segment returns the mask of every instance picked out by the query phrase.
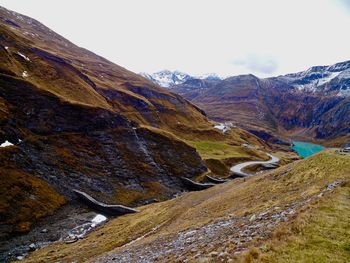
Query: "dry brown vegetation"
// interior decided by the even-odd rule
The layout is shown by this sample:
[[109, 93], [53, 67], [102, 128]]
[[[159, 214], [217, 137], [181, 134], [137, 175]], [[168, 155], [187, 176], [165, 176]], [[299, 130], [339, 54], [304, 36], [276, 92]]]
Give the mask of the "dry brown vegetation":
[[[29, 231], [32, 224], [44, 217], [53, 213], [54, 211], [65, 203], [65, 199], [60, 195], [49, 185], [44, 181], [34, 176], [12, 168], [0, 169], [0, 217], [3, 224], [10, 225], [12, 229], [9, 229], [10, 232], [19, 233], [24, 233]], [[6, 235], [5, 229], [2, 229], [1, 235], [7, 236]]]
[[[1, 148], [0, 154], [1, 170], [1, 181], [5, 181], [9, 172], [12, 184], [25, 188], [21, 182], [23, 178], [15, 175], [25, 173], [33, 180], [43, 180], [68, 200], [72, 198], [71, 191], [74, 186], [88, 192], [101, 200], [133, 205], [155, 199], [162, 200], [171, 196], [175, 190], [179, 191], [180, 187], [172, 177], [200, 175], [206, 168], [194, 149], [188, 145], [187, 141], [217, 140], [234, 146], [248, 141], [262, 146], [263, 142], [249, 133], [238, 129], [226, 135], [215, 129], [202, 111], [178, 95], [161, 88], [150, 81], [82, 48], [76, 46], [33, 19], [0, 8], [0, 141], [10, 140], [15, 144], [20, 138], [24, 142], [8, 151]], [[173, 186], [158, 184], [159, 176], [151, 164], [152, 160], [162, 168], [164, 181], [173, 181]], [[10, 188], [3, 187], [3, 195], [7, 196], [7, 202], [13, 202], [26, 211], [25, 203], [17, 201], [15, 196], [7, 192]], [[51, 202], [49, 198], [39, 213], [51, 212], [59, 206], [60, 202]], [[17, 221], [16, 217], [22, 218], [21, 214], [7, 213], [7, 221]], [[36, 222], [38, 218], [34, 216], [26, 219], [31, 224]], [[140, 138], [135, 139], [134, 128], [138, 128]], [[144, 146], [139, 146], [136, 141], [144, 141]], [[128, 180], [137, 180], [133, 185], [128, 184]], [[139, 149], [143, 147], [147, 148], [145, 154]], [[3, 214], [10, 208], [4, 205]], [[100, 184], [106, 184], [102, 190]], [[178, 189], [169, 189], [175, 185]], [[96, 190], [98, 184], [100, 189]]]
[[[228, 167], [234, 163], [247, 160], [268, 158], [262, 152], [241, 147], [241, 143], [249, 143], [261, 149], [270, 149], [263, 141], [246, 131], [236, 128], [225, 134], [215, 128], [200, 109], [179, 96], [157, 86], [149, 81], [90, 52], [76, 46], [32, 19], [30, 24], [5, 10], [0, 8], [1, 27], [0, 32], [0, 134], [1, 140], [12, 139], [15, 143], [20, 138], [24, 140], [22, 144], [0, 150], [0, 186], [1, 194], [0, 211], [1, 221], [10, 232], [24, 232], [29, 230], [31, 225], [47, 215], [52, 213], [65, 202], [65, 198], [72, 198], [70, 190], [77, 185], [99, 199], [132, 205], [153, 199], [161, 201], [168, 198], [175, 191], [158, 182], [159, 174], [153, 162], [161, 167], [164, 179], [175, 182], [172, 177], [189, 176], [200, 176], [205, 169], [199, 155], [203, 158], [214, 173], [226, 174]], [[316, 194], [324, 185], [332, 180], [347, 177], [349, 160], [329, 152], [282, 168], [265, 175], [247, 179], [240, 179], [199, 192], [186, 194], [176, 199], [140, 207], [141, 213], [117, 218], [79, 242], [69, 245], [59, 242], [32, 254], [28, 262], [85, 261], [104, 254], [138, 238], [161, 224], [161, 228], [134, 245], [147, 245], [161, 237], [174, 238], [179, 231], [203, 226], [219, 218], [249, 215], [275, 205], [281, 205]], [[14, 27], [5, 22], [5, 18], [18, 23], [19, 27]], [[253, 115], [239, 115], [242, 119], [252, 121]], [[244, 96], [253, 90], [240, 90]], [[256, 250], [252, 249], [252, 257], [257, 258]], [[137, 186], [127, 183], [135, 179]], [[30, 61], [22, 57], [19, 52], [28, 57]]]
[[350, 175], [341, 184], [339, 188], [327, 193], [325, 197], [318, 199], [302, 209], [297, 216], [289, 222], [283, 224], [276, 229], [270, 239], [264, 243], [260, 242], [256, 242], [246, 253], [238, 258], [243, 262], [292, 262], [347, 262], [350, 256], [350, 231], [349, 227], [350, 189]]
[[[336, 180], [344, 181], [349, 179], [350, 173], [350, 157], [337, 155], [333, 152], [329, 151], [314, 156], [285, 166], [267, 174], [246, 179], [236, 180], [204, 191], [188, 193], [176, 199], [140, 207], [141, 213], [116, 218], [84, 239], [72, 244], [57, 243], [33, 253], [25, 262], [68, 261], [82, 261], [96, 257], [112, 250], [116, 253], [122, 250], [121, 246], [141, 236], [160, 224], [164, 224], [160, 229], [135, 244], [141, 246], [147, 246], [161, 237], [175, 238], [178, 232], [201, 227], [219, 218], [225, 218], [231, 215], [238, 218], [245, 215], [250, 215], [274, 207], [279, 207], [315, 196], [328, 184]], [[277, 234], [274, 236], [283, 236], [284, 233]]]

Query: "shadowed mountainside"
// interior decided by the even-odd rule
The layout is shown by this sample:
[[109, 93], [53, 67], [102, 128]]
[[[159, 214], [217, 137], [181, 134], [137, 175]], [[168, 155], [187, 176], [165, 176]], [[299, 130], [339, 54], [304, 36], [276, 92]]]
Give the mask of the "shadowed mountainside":
[[191, 178], [200, 175], [208, 169], [195, 149], [187, 141], [214, 139], [237, 145], [250, 140], [260, 146], [264, 143], [251, 134], [240, 129], [232, 130], [228, 136], [216, 129], [201, 110], [181, 97], [158, 86], [150, 81], [82, 48], [78, 47], [35, 20], [0, 7], [0, 142], [9, 141], [15, 145], [0, 148], [0, 205], [1, 239], [13, 232], [25, 232], [39, 219], [53, 212], [67, 201], [73, 199], [72, 189], [82, 190], [106, 202], [115, 202], [130, 205], [136, 205], [156, 199], [161, 200], [169, 198], [184, 188], [179, 177], [184, 176]]

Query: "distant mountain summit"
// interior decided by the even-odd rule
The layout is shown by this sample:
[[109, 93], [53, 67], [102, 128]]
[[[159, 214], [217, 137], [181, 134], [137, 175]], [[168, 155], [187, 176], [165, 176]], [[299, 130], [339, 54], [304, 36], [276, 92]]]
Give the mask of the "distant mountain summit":
[[192, 79], [180, 84], [170, 87], [171, 91], [181, 95], [204, 110], [210, 118], [222, 122], [231, 121], [242, 127], [252, 130], [263, 128], [271, 131], [298, 136], [302, 138], [308, 137], [320, 139], [334, 139], [341, 136], [348, 139], [350, 132], [350, 60], [328, 66], [316, 66], [301, 72], [280, 76], [261, 79], [253, 75], [241, 75], [213, 81], [198, 79]]
[[294, 87], [301, 91], [309, 92], [313, 92], [326, 94], [335, 95], [346, 97], [350, 96], [350, 61], [345, 61], [333, 65], [327, 66], [316, 66], [312, 67], [305, 71], [289, 74], [282, 76], [276, 77], [281, 81]]
[[166, 88], [184, 83], [189, 80], [196, 79], [217, 80], [221, 80], [221, 79], [218, 75], [214, 73], [210, 73], [199, 76], [194, 76], [178, 71], [163, 70], [158, 72], [157, 72], [149, 74], [150, 73], [141, 73], [139, 74], [147, 78], [157, 84], [161, 86]]
[[[350, 61], [346, 61], [327, 66], [315, 66], [303, 71], [270, 78], [266, 80], [277, 80], [286, 84], [298, 91], [309, 93], [317, 93], [327, 95], [334, 95], [344, 97], [350, 97]], [[225, 79], [214, 73], [210, 73], [198, 76], [194, 76], [183, 72], [177, 71], [163, 70], [155, 73], [139, 73], [143, 76], [161, 86], [167, 88], [183, 84], [187, 85], [188, 84], [192, 85], [193, 81], [203, 80], [218, 81]]]

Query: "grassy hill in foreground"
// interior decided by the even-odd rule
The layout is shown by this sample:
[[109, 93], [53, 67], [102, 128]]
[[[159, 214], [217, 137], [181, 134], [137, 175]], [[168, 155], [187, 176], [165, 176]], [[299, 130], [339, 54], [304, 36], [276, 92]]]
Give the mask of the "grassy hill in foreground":
[[196, 262], [217, 262], [222, 259], [225, 263], [234, 260], [246, 262], [258, 261], [291, 262], [317, 262], [312, 260], [317, 258], [318, 262], [345, 262], [349, 257], [350, 238], [348, 219], [350, 196], [350, 157], [341, 155], [332, 150], [327, 150], [309, 158], [292, 163], [265, 174], [244, 179], [239, 179], [199, 192], [190, 192], [172, 200], [140, 207], [141, 213], [128, 215], [113, 219], [105, 225], [78, 242], [71, 244], [57, 242], [30, 255], [24, 262], [69, 262], [76, 261], [111, 262], [115, 259], [119, 262], [134, 262], [141, 258], [162, 262], [180, 261], [186, 258]]

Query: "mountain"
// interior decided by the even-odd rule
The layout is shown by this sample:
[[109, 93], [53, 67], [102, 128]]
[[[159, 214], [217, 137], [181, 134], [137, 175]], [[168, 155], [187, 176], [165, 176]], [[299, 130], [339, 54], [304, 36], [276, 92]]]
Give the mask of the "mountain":
[[[349, 179], [349, 157], [344, 151], [328, 150], [303, 160], [290, 150], [290, 143], [270, 134], [297, 133], [322, 138], [337, 138], [349, 131], [349, 98], [328, 87], [302, 89], [292, 85], [299, 78], [308, 78], [303, 75], [262, 79], [249, 75], [231, 77], [222, 80], [214, 76], [192, 77], [170, 89], [165, 89], [149, 80], [72, 43], [35, 20], [4, 8], [0, 9], [0, 262], [22, 260], [26, 262], [153, 262], [196, 261], [201, 262], [252, 261], [256, 259], [280, 258], [280, 262], [292, 262], [310, 255], [308, 243], [316, 242], [311, 230], [317, 232], [317, 250], [312, 254], [323, 262], [337, 255], [343, 262], [348, 257]], [[120, 210], [134, 213], [115, 216], [98, 214], [118, 208], [100, 203], [130, 206], [136, 209], [118, 206]], [[211, 121], [203, 110], [177, 94], [173, 90], [204, 107], [208, 114], [222, 123]], [[342, 91], [345, 84], [338, 73], [338, 85]], [[87, 209], [86, 201], [95, 203], [94, 209]], [[237, 168], [251, 163], [257, 161], [243, 171]], [[290, 246], [283, 246], [288, 237], [292, 237]], [[278, 160], [278, 164], [268, 162], [269, 158]], [[332, 227], [338, 235], [330, 235]], [[329, 245], [320, 247], [320, 240]], [[297, 251], [283, 253], [296, 247]], [[335, 76], [329, 83], [337, 82]], [[100, 202], [93, 202], [89, 195]]]
[[224, 133], [214, 127], [215, 123], [208, 120], [203, 111], [180, 96], [162, 88], [149, 80], [72, 43], [35, 20], [4, 8], [0, 8], [0, 196], [0, 254], [8, 255], [1, 249], [6, 245], [16, 244], [9, 237], [13, 235], [26, 233], [49, 215], [57, 216], [58, 211], [68, 217], [73, 209], [75, 214], [82, 213], [73, 189], [83, 191], [106, 203], [114, 203], [132, 206], [168, 199], [186, 189], [180, 177], [195, 178], [207, 171], [207, 165], [196, 149], [201, 142], [213, 140], [220, 142], [221, 147], [236, 147], [246, 153], [245, 158], [257, 158], [258, 154], [239, 145], [246, 143], [267, 147], [265, 143], [249, 132], [236, 128]]
[[176, 85], [181, 84], [189, 80], [196, 79], [213, 80], [217, 80], [222, 79], [216, 74], [207, 74], [200, 76], [195, 77], [188, 74], [182, 72], [176, 71], [163, 70], [155, 73], [150, 74], [146, 73], [140, 73], [140, 75], [145, 76], [143, 77], [147, 78], [160, 86], [167, 88]]
[[350, 97], [350, 61], [343, 62], [328, 66], [318, 66], [312, 67], [307, 70], [298, 73], [288, 74], [284, 76], [279, 76], [278, 79], [288, 84], [301, 91], [306, 92], [340, 96], [343, 97]]
[[157, 72], [151, 74], [145, 73], [140, 73], [140, 75], [141, 75], [159, 85], [159, 86], [166, 87], [166, 88], [175, 85], [180, 84], [188, 80], [193, 78], [193, 77], [185, 73], [180, 72], [178, 71], [174, 71], [165, 70]]
[[13, 146], [0, 148], [1, 204], [1, 220], [6, 226], [1, 232], [2, 237], [12, 232], [26, 232], [40, 218], [51, 213], [74, 197], [72, 189], [79, 189], [92, 194], [97, 194], [103, 201], [114, 201], [126, 193], [130, 195], [129, 202], [136, 203], [154, 198], [166, 198], [181, 190], [182, 186], [179, 177], [184, 175], [191, 177], [201, 174], [207, 169], [195, 149], [172, 135], [171, 130], [181, 136], [181, 130], [187, 127], [209, 129], [212, 125], [200, 110], [182, 98], [159, 87], [152, 82], [105, 59], [73, 44], [33, 19], [2, 8], [0, 8], [0, 140], [12, 142]]
[[288, 136], [303, 138], [329, 140], [335, 140], [339, 137], [347, 138], [350, 131], [350, 79], [349, 75], [350, 61], [334, 64], [336, 65], [314, 67], [302, 72], [264, 79], [260, 79], [253, 75], [244, 75], [226, 78], [222, 80], [208, 81], [197, 79], [192, 79], [181, 84], [173, 86], [170, 90], [183, 96], [204, 110], [210, 118], [221, 122], [231, 121], [240, 127], [244, 127], [257, 135], [263, 130]]

